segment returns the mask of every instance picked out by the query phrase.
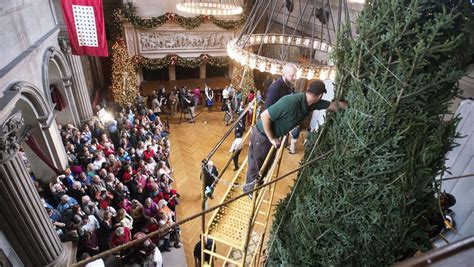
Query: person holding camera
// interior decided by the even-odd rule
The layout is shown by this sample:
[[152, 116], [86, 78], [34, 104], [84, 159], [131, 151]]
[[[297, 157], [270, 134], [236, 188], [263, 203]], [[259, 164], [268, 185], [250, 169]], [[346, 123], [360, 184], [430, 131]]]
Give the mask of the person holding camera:
[[191, 117], [189, 122], [191, 123], [195, 123], [195, 105], [194, 94], [190, 91], [189, 90], [186, 95], [184, 95], [183, 101], [185, 108], [186, 106]]

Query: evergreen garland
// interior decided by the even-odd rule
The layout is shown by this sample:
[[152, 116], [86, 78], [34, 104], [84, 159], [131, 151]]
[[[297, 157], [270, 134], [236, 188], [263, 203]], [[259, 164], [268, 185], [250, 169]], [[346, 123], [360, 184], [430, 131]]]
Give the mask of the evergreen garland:
[[150, 30], [159, 27], [168, 22], [175, 22], [187, 29], [194, 29], [198, 27], [206, 21], [211, 21], [214, 25], [227, 30], [232, 30], [240, 28], [244, 24], [247, 19], [247, 15], [243, 15], [239, 20], [223, 20], [213, 16], [198, 15], [193, 17], [186, 17], [170, 12], [164, 14], [156, 17], [144, 18], [136, 15], [135, 8], [131, 3], [128, 4], [120, 8], [115, 9], [113, 13], [113, 23], [114, 31], [117, 36], [123, 36], [123, 29], [121, 20], [121, 16], [137, 28]]
[[203, 54], [193, 59], [186, 59], [174, 54], [170, 54], [162, 58], [156, 59], [147, 58], [140, 55], [134, 56], [133, 59], [134, 64], [137, 69], [142, 68], [149, 70], [158, 70], [171, 65], [194, 68], [198, 67], [202, 64], [205, 63], [212, 66], [219, 67], [224, 67], [229, 65], [230, 59], [227, 57], [212, 57], [206, 54]]
[[[387, 266], [412, 255], [415, 250], [430, 250], [428, 218], [436, 208], [434, 177], [444, 169], [444, 154], [454, 146], [456, 118], [450, 121], [443, 121], [443, 115], [447, 113], [450, 100], [460, 92], [456, 83], [463, 75], [461, 54], [468, 44], [465, 29], [468, 18], [465, 12], [467, 1], [392, 0], [394, 1], [368, 1], [356, 22], [358, 34], [353, 40], [339, 33], [335, 54], [338, 70], [336, 81], [336, 95], [349, 100], [350, 106], [347, 110], [329, 115], [326, 124], [317, 133], [312, 135], [305, 151], [305, 161], [332, 150], [331, 154], [300, 173], [300, 180], [291, 199], [288, 195], [277, 207], [268, 247], [267, 266]], [[322, 139], [315, 145], [315, 137], [320, 134]], [[309, 153], [316, 146], [315, 153]]]

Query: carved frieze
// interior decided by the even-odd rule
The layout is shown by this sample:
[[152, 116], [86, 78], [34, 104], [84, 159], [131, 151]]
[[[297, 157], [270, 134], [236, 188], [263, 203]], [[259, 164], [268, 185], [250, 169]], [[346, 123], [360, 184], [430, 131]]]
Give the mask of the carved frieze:
[[232, 39], [232, 32], [141, 32], [139, 35], [139, 39], [140, 51], [145, 52], [161, 52], [161, 50], [207, 50], [211, 49], [216, 50], [225, 50], [227, 42]]
[[0, 133], [0, 161], [10, 157], [14, 153], [18, 150], [18, 139], [20, 134], [20, 130], [24, 123], [21, 111], [16, 111], [8, 118], [5, 121], [0, 127], [1, 132]]

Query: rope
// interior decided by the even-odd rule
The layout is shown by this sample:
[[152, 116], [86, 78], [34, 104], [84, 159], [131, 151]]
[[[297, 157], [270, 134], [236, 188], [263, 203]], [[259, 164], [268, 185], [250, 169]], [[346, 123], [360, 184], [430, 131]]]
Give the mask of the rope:
[[472, 177], [474, 176], [474, 172], [473, 174], [462, 175], [460, 176], [455, 176], [446, 178], [442, 178], [435, 181], [439, 182], [443, 182], [449, 180], [459, 179], [464, 178]]
[[142, 244], [145, 241], [150, 238], [157, 237], [161, 237], [167, 234], [171, 230], [178, 226], [186, 223], [192, 220], [202, 216], [221, 207], [225, 206], [241, 198], [246, 196], [251, 193], [273, 184], [285, 178], [294, 173], [299, 171], [309, 165], [325, 157], [334, 151], [332, 149], [319, 157], [312, 160], [307, 161], [306, 163], [295, 169], [294, 169], [271, 181], [256, 187], [252, 190], [246, 193], [243, 193], [235, 197], [215, 206], [210, 208], [206, 210], [195, 214], [180, 221], [166, 227], [150, 233], [139, 239], [131, 241], [125, 244], [116, 247], [106, 251], [100, 253], [92, 257], [78, 262], [71, 266], [83, 266], [88, 263], [93, 261], [110, 255], [125, 249]]

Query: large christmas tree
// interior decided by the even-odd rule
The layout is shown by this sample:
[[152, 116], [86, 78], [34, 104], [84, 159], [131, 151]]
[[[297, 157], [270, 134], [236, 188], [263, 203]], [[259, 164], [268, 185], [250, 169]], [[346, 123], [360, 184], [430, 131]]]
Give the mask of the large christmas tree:
[[427, 219], [436, 208], [437, 203], [434, 179], [443, 169], [444, 155], [453, 145], [456, 120], [444, 121], [442, 116], [447, 113], [450, 100], [460, 92], [456, 84], [462, 75], [464, 51], [468, 45], [465, 32], [469, 13], [465, 13], [467, 1], [422, 1], [381, 0], [367, 2], [356, 23], [357, 36], [352, 39], [343, 34], [339, 34], [335, 56], [337, 62], [336, 95], [349, 101], [350, 106], [347, 110], [331, 114], [323, 128], [313, 135], [305, 150], [305, 161], [331, 151], [328, 156], [301, 172], [292, 196], [288, 195], [278, 206], [268, 244], [267, 266], [386, 266], [409, 256], [418, 249], [425, 250], [430, 248]]
[[128, 53], [127, 46], [126, 48], [125, 41], [120, 37], [115, 43], [112, 48], [112, 93], [114, 101], [120, 105], [125, 106], [129, 103], [134, 103], [137, 96], [138, 96], [137, 75], [132, 59]]
[[233, 67], [231, 84], [232, 83], [234, 87], [239, 88], [241, 91], [243, 96], [246, 97], [248, 93], [252, 90], [256, 91], [254, 77], [252, 69], [246, 66], [243, 66], [237, 63], [233, 65]]

